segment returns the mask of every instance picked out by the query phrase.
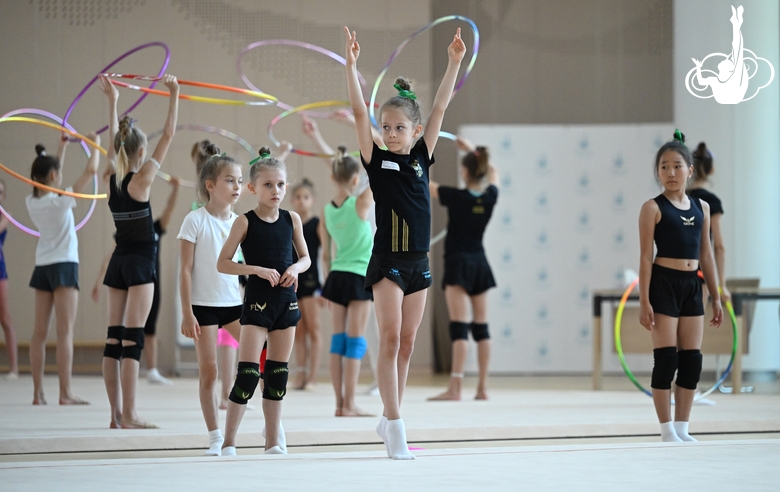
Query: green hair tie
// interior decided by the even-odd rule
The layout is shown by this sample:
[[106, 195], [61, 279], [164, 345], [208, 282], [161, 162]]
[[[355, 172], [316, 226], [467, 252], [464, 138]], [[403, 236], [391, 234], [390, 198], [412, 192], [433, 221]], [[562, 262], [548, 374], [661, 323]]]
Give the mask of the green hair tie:
[[254, 159], [249, 162], [249, 166], [251, 166], [258, 162], [258, 161], [270, 158], [271, 154], [269, 153], [262, 153], [258, 157]]
[[413, 99], [411, 100], [416, 100], [416, 95], [413, 91], [404, 89], [397, 83], [392, 86], [397, 90], [398, 90], [398, 96], [404, 98]]
[[681, 133], [679, 129], [675, 129], [674, 136], [674, 140], [678, 141], [683, 144], [684, 144], [684, 137], [682, 133]]

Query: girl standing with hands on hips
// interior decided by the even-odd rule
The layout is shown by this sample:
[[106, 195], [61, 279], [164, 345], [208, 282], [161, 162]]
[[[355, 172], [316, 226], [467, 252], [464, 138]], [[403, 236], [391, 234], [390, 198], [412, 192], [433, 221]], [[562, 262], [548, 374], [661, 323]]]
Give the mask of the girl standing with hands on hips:
[[191, 212], [185, 217], [178, 235], [180, 242], [180, 294], [182, 310], [181, 332], [185, 336], [194, 339], [199, 369], [199, 395], [202, 411], [209, 435], [209, 448], [204, 454], [208, 456], [220, 456], [224, 439], [218, 425], [218, 403], [216, 384], [218, 376], [217, 343], [219, 328], [230, 332], [234, 339], [239, 340], [242, 301], [239, 283], [235, 275], [223, 274], [217, 271], [217, 260], [237, 215], [231, 210], [240, 196], [242, 185], [242, 172], [240, 164], [230, 156], [223, 154], [211, 143], [206, 150], [211, 156], [200, 169], [197, 191], [199, 201], [206, 205]]
[[[43, 388], [43, 381], [45, 362], [45, 346], [52, 310], [56, 313], [57, 345], [57, 361], [60, 385], [59, 400], [60, 405], [88, 404], [71, 393], [71, 378], [73, 354], [73, 332], [78, 305], [79, 275], [78, 241], [72, 210], [76, 205], [75, 198], [36, 188], [25, 200], [31, 219], [41, 233], [36, 249], [36, 265], [29, 285], [35, 290], [35, 323], [30, 348], [30, 359], [34, 388], [33, 405], [46, 404]], [[57, 157], [47, 155], [43, 145], [36, 145], [37, 157], [32, 164], [31, 177], [34, 181], [58, 188], [62, 182], [62, 166], [68, 139], [64, 134], [61, 139]], [[65, 190], [80, 192], [94, 179], [99, 163], [99, 152], [93, 151], [84, 170], [74, 184]], [[95, 132], [87, 136], [99, 145], [100, 141]]]
[[108, 202], [116, 228], [116, 246], [108, 265], [103, 284], [108, 285], [109, 323], [103, 361], [103, 374], [111, 409], [111, 428], [156, 428], [156, 426], [139, 418], [136, 411], [136, 391], [141, 353], [144, 345], [144, 326], [150, 312], [154, 292], [156, 243], [151, 206], [149, 200], [151, 185], [173, 139], [177, 120], [179, 87], [176, 77], [165, 74], [163, 82], [170, 92], [168, 110], [163, 132], [152, 155], [148, 157], [146, 136], [128, 115], [118, 122], [117, 111], [118, 90], [106, 75], [100, 76], [99, 85], [109, 101], [109, 141], [107, 162], [103, 175], [109, 197]]
[[355, 33], [345, 27], [347, 84], [363, 164], [368, 174], [376, 205], [376, 231], [372, 254], [366, 274], [366, 288], [373, 290], [380, 336], [380, 342], [377, 366], [379, 388], [384, 410], [376, 431], [386, 445], [388, 458], [409, 460], [415, 458], [408, 448], [404, 423], [401, 417], [400, 408], [417, 330], [422, 319], [426, 298], [425, 291], [432, 283], [428, 260], [430, 245], [431, 217], [429, 183], [429, 168], [434, 162], [433, 151], [437, 142], [445, 111], [449, 103], [461, 62], [466, 50], [458, 29], [448, 49], [448, 65], [423, 131], [421, 108], [408, 81], [400, 77], [394, 87], [400, 92], [382, 105], [379, 115], [382, 137], [388, 150], [382, 150], [373, 142], [369, 117], [358, 79], [356, 63], [361, 51]]
[[[448, 391], [428, 399], [432, 401], [449, 400], [460, 400], [467, 350], [467, 343], [469, 330], [477, 346], [477, 354], [479, 369], [479, 380], [475, 400], [487, 400], [486, 384], [490, 354], [490, 339], [487, 321], [487, 291], [496, 285], [482, 242], [485, 229], [490, 219], [498, 197], [498, 173], [490, 162], [486, 147], [474, 147], [463, 138], [457, 137], [456, 144], [460, 150], [468, 152], [462, 159], [461, 176], [466, 184], [465, 189], [442, 186], [432, 181], [430, 185], [431, 195], [448, 209], [447, 236], [445, 242], [445, 267], [443, 283], [450, 320], [450, 334], [452, 342], [452, 367]], [[469, 303], [471, 307], [471, 319], [469, 319]], [[487, 178], [487, 187], [483, 182]]]
[[[286, 392], [289, 372], [288, 363], [292, 351], [296, 325], [301, 318], [296, 297], [298, 275], [309, 268], [310, 260], [303, 235], [303, 226], [299, 214], [279, 208], [287, 190], [287, 173], [284, 163], [270, 156], [270, 150], [264, 146], [260, 151], [260, 157], [251, 162], [249, 191], [257, 196], [258, 206], [236, 219], [218, 259], [217, 270], [224, 274], [248, 276], [241, 319], [241, 330], [238, 369], [227, 410], [226, 429], [222, 455], [236, 455], [236, 435], [248, 401], [253, 395], [260, 379], [260, 358], [263, 345], [267, 338], [267, 359], [265, 363], [262, 395], [265, 420], [265, 453], [270, 454], [286, 454], [286, 442], [281, 421], [282, 400]], [[233, 259], [240, 244], [246, 264], [239, 264]], [[293, 247], [299, 258], [293, 263]]]
[[[718, 288], [717, 273], [710, 244], [710, 207], [706, 202], [686, 196], [686, 184], [693, 171], [691, 153], [684, 143], [684, 135], [677, 130], [673, 140], [663, 145], [656, 154], [655, 169], [657, 178], [664, 189], [662, 193], [642, 206], [639, 219], [640, 247], [640, 322], [651, 334], [654, 350], [654, 365], [651, 384], [654, 404], [661, 428], [662, 442], [696, 441], [688, 432], [688, 424], [695, 391], [701, 374], [702, 358], [700, 351], [703, 336], [704, 314], [701, 283], [696, 272], [701, 267], [713, 304], [713, 316], [709, 326], [720, 326], [723, 314]], [[671, 385], [676, 373], [674, 422], [671, 413]], [[658, 251], [653, 259], [654, 243]]]

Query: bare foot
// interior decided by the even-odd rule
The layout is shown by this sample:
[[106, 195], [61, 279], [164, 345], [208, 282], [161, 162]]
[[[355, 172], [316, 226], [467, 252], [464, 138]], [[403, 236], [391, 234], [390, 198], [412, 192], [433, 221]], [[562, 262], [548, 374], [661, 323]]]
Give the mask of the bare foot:
[[90, 405], [90, 403], [78, 397], [69, 397], [65, 398], [60, 398], [59, 400], [59, 404], [62, 405]]
[[449, 390], [445, 391], [445, 392], [435, 396], [427, 398], [427, 401], [459, 401], [461, 398], [460, 393]]
[[341, 409], [337, 408], [335, 411], [334, 416], [338, 417], [342, 416], [342, 412]]
[[475, 397], [475, 400], [488, 400], [488, 397], [486, 392], [484, 391], [478, 391]]
[[34, 396], [33, 405], [47, 405], [47, 401], [43, 395], [39, 395], [41, 396]]
[[159, 427], [141, 419], [132, 420], [128, 419], [123, 419], [121, 425], [122, 429], [155, 429]]
[[353, 408], [342, 408], [339, 416], [346, 417], [375, 417], [375, 415], [362, 410], [358, 406]]

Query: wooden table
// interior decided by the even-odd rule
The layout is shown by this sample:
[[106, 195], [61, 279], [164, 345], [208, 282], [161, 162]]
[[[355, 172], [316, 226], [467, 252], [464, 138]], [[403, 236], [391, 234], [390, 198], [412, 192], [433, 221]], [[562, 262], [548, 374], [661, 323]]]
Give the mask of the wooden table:
[[[746, 321], [744, 315], [744, 305], [745, 301], [780, 300], [780, 288], [736, 288], [731, 290], [733, 307], [737, 321], [737, 348], [731, 372], [732, 384], [736, 390], [732, 393], [737, 394], [742, 385], [742, 354], [741, 345], [747, 332]], [[593, 334], [592, 385], [594, 390], [600, 390], [602, 386], [602, 311], [603, 303], [620, 301], [625, 290], [613, 289], [605, 289], [593, 291]], [[638, 301], [639, 297], [635, 290], [627, 299], [633, 301]], [[728, 326], [731, 322], [728, 313], [724, 311], [724, 324]]]

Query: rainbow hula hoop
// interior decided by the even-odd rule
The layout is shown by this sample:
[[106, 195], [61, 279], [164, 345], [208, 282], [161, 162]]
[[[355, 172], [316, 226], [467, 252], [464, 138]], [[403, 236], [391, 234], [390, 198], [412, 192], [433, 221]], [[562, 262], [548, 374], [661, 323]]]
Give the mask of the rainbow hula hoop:
[[[614, 332], [616, 349], [622, 367], [627, 376], [637, 388], [648, 396], [652, 396], [652, 393], [643, 387], [632, 373], [625, 360], [620, 335], [623, 310], [630, 294], [639, 282], [638, 277], [629, 286], [624, 293], [619, 304], [615, 317], [615, 323]], [[698, 401], [705, 398], [718, 388], [723, 383], [730, 373], [732, 368], [737, 348], [737, 341], [738, 333], [736, 317], [731, 302], [726, 302], [725, 305], [727, 311], [732, 322], [733, 334], [733, 338], [731, 358], [723, 374], [712, 387], [696, 396], [693, 401]]]
[[[319, 108], [323, 107], [350, 106], [349, 101], [344, 101], [333, 100], [329, 101], [323, 101], [305, 104], [288, 110], [281, 113], [271, 120], [267, 128], [267, 132], [270, 139], [276, 146], [282, 145], [273, 133], [273, 127], [284, 118], [291, 115], [311, 109]], [[328, 154], [318, 153], [297, 149], [293, 147], [290, 152], [300, 155], [312, 157], [326, 158], [335, 157], [335, 154]]]
[[[288, 39], [270, 39], [252, 43], [247, 46], [239, 53], [237, 63], [237, 68], [239, 75], [247, 87], [258, 92], [263, 92], [251, 82], [242, 68], [242, 61], [244, 56], [247, 52], [259, 47], [266, 46], [283, 45], [297, 47], [310, 50], [324, 55], [345, 66], [347, 61], [341, 56], [332, 51], [326, 49], [322, 47], [305, 42]], [[277, 100], [276, 105], [285, 110], [291, 110], [295, 108], [291, 105], [278, 101]], [[358, 70], [357, 76], [364, 91], [367, 85], [366, 80]], [[308, 116], [319, 117], [327, 116], [327, 113], [307, 113]]]
[[380, 84], [386, 73], [391, 65], [406, 45], [418, 36], [429, 29], [442, 23], [454, 20], [460, 20], [466, 22], [471, 28], [474, 35], [473, 55], [462, 76], [456, 84], [451, 95], [450, 100], [458, 92], [465, 82], [472, 70], [477, 58], [479, 49], [479, 31], [475, 23], [470, 19], [466, 17], [458, 15], [450, 15], [435, 20], [425, 25], [416, 31], [399, 45], [391, 55], [376, 80], [371, 94], [368, 106], [370, 119], [373, 125], [378, 127], [375, 115], [376, 96], [377, 96]]
[[[46, 117], [61, 123], [62, 119], [52, 113], [46, 111], [33, 108], [24, 108], [12, 111], [0, 117], [0, 121], [19, 114], [34, 114]], [[40, 232], [26, 226], [17, 220], [6, 210], [0, 205], [0, 212], [15, 226], [22, 231], [36, 237], [40, 237]], [[84, 217], [75, 227], [76, 231], [80, 230], [88, 221], [91, 217], [96, 207], [97, 199], [93, 199], [89, 209]], [[80, 143], [88, 158], [92, 157], [88, 146], [83, 139]], [[98, 179], [96, 174], [93, 180], [94, 191], [97, 192], [98, 186]], [[66, 123], [62, 125], [75, 134], [75, 129], [70, 125]], [[33, 120], [37, 122], [41, 120]]]
[[[67, 126], [68, 119], [77, 104], [91, 86], [96, 82], [101, 74], [109, 70], [122, 60], [138, 51], [156, 46], [162, 47], [166, 53], [164, 62], [158, 73], [158, 77], [161, 77], [165, 72], [170, 60], [170, 50], [167, 45], [161, 42], [151, 42], [136, 47], [117, 58], [101, 70], [98, 73], [79, 93], [70, 105], [62, 121], [63, 126]], [[126, 115], [134, 109], [149, 95], [145, 93], [137, 100], [124, 112], [120, 116]], [[104, 132], [108, 129], [108, 125], [106, 125], [95, 133], [100, 134]], [[154, 82], [150, 86], [151, 89], [157, 84]]]
[[[182, 85], [226, 91], [255, 97], [261, 99], [261, 101], [246, 101], [207, 97], [184, 94], [179, 94], [179, 99], [213, 104], [245, 106], [262, 106], [274, 104], [279, 100], [274, 96], [256, 91], [217, 84], [184, 80], [179, 80], [178, 83]], [[114, 85], [140, 91], [149, 94], [153, 94], [168, 97], [171, 93], [151, 88], [143, 87], [115, 80], [113, 80]], [[139, 75], [127, 74], [105, 73], [103, 74], [114, 79], [119, 78], [123, 78], [137, 80], [150, 80], [159, 81], [160, 77], [143, 76]]]
[[[185, 130], [206, 132], [219, 135], [234, 141], [240, 145], [248, 152], [250, 159], [255, 157], [256, 152], [250, 143], [234, 133], [227, 130], [211, 126], [201, 125], [177, 125], [176, 132]], [[165, 130], [161, 129], [152, 133], [148, 136], [148, 140], [150, 141], [160, 136]], [[157, 175], [166, 181], [170, 181], [172, 176], [158, 169]], [[180, 180], [180, 185], [194, 188], [197, 185], [191, 181]]]

